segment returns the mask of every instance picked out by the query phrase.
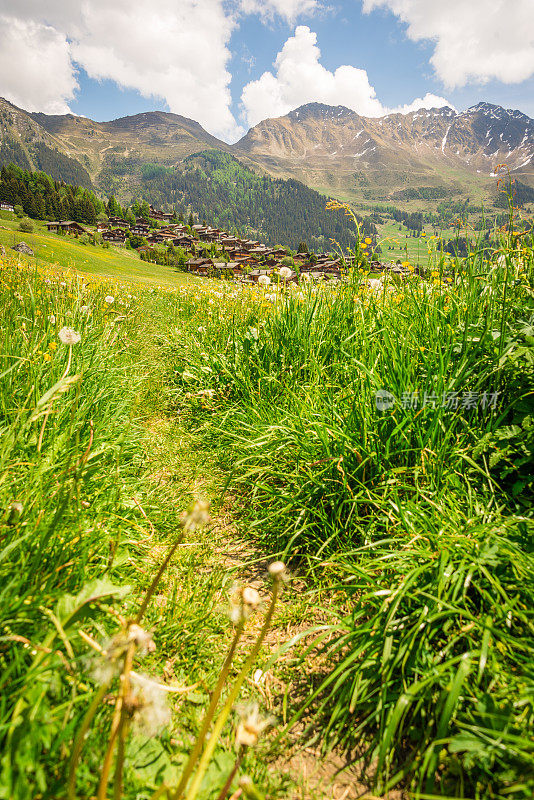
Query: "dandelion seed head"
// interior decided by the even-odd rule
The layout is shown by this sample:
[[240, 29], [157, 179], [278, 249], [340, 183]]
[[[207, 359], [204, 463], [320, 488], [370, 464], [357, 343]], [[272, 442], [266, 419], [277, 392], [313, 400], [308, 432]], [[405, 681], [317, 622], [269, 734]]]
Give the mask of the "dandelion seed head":
[[269, 564], [268, 571], [271, 576], [276, 579], [282, 579], [287, 574], [286, 565], [281, 561], [276, 561]]
[[280, 277], [286, 279], [292, 276], [292, 271], [289, 267], [285, 266], [284, 266], [280, 268], [279, 273]]
[[238, 624], [245, 621], [251, 614], [261, 603], [261, 598], [257, 590], [253, 587], [249, 586], [243, 587], [234, 587], [229, 602], [229, 617], [234, 624]]
[[131, 680], [135, 687], [134, 695], [130, 699], [130, 705], [133, 711], [133, 722], [140, 732], [149, 737], [156, 736], [170, 722], [171, 712], [168, 703], [168, 697], [165, 689], [159, 686], [157, 682], [143, 675], [131, 674]]
[[183, 529], [190, 532], [194, 531], [198, 528], [204, 527], [209, 523], [210, 519], [209, 509], [210, 505], [208, 501], [197, 501], [187, 509], [180, 517]]
[[271, 280], [268, 275], [260, 275], [258, 279], [258, 283], [263, 286], [268, 286], [271, 282]]
[[133, 622], [128, 628], [128, 642], [135, 642], [140, 653], [153, 652], [157, 649], [151, 633], [146, 631], [137, 624]]
[[239, 746], [251, 747], [256, 745], [261, 734], [265, 729], [273, 724], [275, 720], [271, 717], [267, 718], [262, 718], [257, 704], [253, 704], [240, 710], [240, 719], [236, 729], [236, 744]]
[[70, 327], [64, 327], [59, 331], [58, 336], [60, 340], [64, 344], [71, 345], [75, 345], [81, 341], [81, 334], [76, 331]]
[[104, 298], [104, 301], [108, 304], [112, 304], [115, 302], [115, 298], [113, 297], [114, 296], [108, 295]]

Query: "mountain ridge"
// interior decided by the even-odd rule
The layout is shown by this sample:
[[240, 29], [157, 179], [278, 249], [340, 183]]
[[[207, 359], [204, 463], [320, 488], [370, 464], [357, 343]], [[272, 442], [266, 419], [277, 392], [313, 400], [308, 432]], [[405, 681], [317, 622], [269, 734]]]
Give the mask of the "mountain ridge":
[[511, 169], [527, 183], [534, 184], [534, 121], [520, 111], [481, 102], [461, 113], [450, 107], [422, 109], [406, 114], [394, 113], [378, 118], [363, 117], [345, 106], [328, 106], [317, 103], [306, 104], [281, 117], [264, 120], [252, 128], [234, 147], [272, 173], [290, 175], [311, 185], [328, 187], [333, 193], [345, 190], [354, 192], [370, 183], [384, 195], [424, 180], [433, 184], [445, 181], [465, 185], [480, 176], [479, 183], [494, 176], [495, 165], [506, 161]]
[[261, 121], [231, 146], [209, 133], [195, 120], [166, 111], [151, 111], [100, 122], [74, 115], [46, 115], [40, 112], [27, 112], [0, 98], [0, 160], [12, 160], [25, 168], [46, 170], [55, 177], [126, 197], [139, 191], [142, 165], [154, 164], [181, 170], [185, 158], [208, 148], [229, 153], [260, 174], [281, 178], [293, 178], [326, 194], [352, 200], [384, 201], [397, 192], [413, 187], [446, 185], [461, 194], [483, 196], [494, 190], [494, 170], [497, 164], [506, 162], [511, 172], [527, 185], [534, 186], [534, 121], [518, 109], [508, 109], [482, 101], [463, 111], [445, 107], [413, 111], [408, 114], [392, 113], [379, 118], [364, 117], [344, 105], [332, 106], [317, 102], [304, 104], [282, 116]]

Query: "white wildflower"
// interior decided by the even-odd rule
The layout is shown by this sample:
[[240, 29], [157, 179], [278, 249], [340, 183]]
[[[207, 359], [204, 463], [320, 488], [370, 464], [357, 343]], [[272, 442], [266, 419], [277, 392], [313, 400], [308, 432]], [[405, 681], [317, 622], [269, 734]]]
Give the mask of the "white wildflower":
[[263, 286], [268, 286], [271, 282], [269, 276], [265, 275], [260, 275], [258, 279], [258, 283]]
[[90, 308], [88, 305], [84, 305], [80, 307], [80, 311], [82, 314], [86, 314], [89, 312]]
[[49, 322], [53, 325], [57, 324], [56, 323], [56, 318], [54, 314], [51, 314], [48, 318]]
[[81, 341], [81, 334], [77, 332], [72, 328], [68, 327], [64, 327], [59, 331], [58, 336], [60, 340], [63, 344], [74, 345]]
[[115, 298], [113, 297], [114, 296], [108, 295], [104, 298], [104, 301], [108, 304], [112, 304], [115, 302]]
[[199, 333], [203, 333], [206, 332], [206, 328], [203, 326], [199, 326], [197, 330], [198, 330]]
[[280, 268], [279, 272], [280, 278], [281, 276], [284, 280], [292, 276], [292, 272], [291, 268], [284, 266]]

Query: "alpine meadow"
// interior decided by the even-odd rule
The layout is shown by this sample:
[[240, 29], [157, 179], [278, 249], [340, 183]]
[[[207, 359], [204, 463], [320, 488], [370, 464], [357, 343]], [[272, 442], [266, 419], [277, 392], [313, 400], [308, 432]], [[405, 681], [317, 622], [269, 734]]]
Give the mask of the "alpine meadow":
[[[204, 0], [155, 6], [57, 0], [46, 12], [0, 2], [0, 265], [0, 800], [533, 800], [534, 781], [534, 119], [499, 103], [506, 92], [528, 112], [534, 69], [530, 0], [445, 10], [420, 2], [295, 0], [291, 4]], [[483, 83], [491, 103], [476, 100]], [[485, 24], [474, 30], [475, 11]]]

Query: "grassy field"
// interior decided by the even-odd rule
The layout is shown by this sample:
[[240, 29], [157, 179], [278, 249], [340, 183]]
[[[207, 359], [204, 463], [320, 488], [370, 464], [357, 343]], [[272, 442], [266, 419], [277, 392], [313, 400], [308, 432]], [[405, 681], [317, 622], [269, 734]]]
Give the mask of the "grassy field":
[[[533, 573], [534, 260], [531, 242], [509, 236], [488, 261], [476, 253], [459, 263], [430, 248], [428, 279], [389, 277], [376, 286], [355, 270], [345, 285], [250, 288], [211, 281], [179, 285], [135, 277], [110, 283], [104, 264], [82, 265], [97, 250], [66, 241], [77, 263], [55, 265], [3, 258], [0, 292], [2, 311], [0, 538], [0, 798], [186, 798], [330, 798], [342, 777], [332, 775], [323, 795], [313, 795], [287, 760], [295, 741], [320, 753], [348, 754], [365, 790], [386, 799], [397, 791], [412, 799], [529, 800], [534, 792]], [[271, 560], [287, 562], [295, 577], [280, 600], [281, 570], [265, 575]], [[359, 789], [351, 779], [344, 797], [355, 798]]]
[[378, 225], [379, 233], [377, 238], [382, 250], [381, 259], [387, 261], [406, 260], [415, 265], [426, 265], [429, 253], [440, 242], [446, 243], [456, 235], [451, 229], [440, 230], [428, 225], [424, 227], [424, 236], [418, 237], [412, 236], [405, 226], [392, 220], [390, 220], [383, 225]]

